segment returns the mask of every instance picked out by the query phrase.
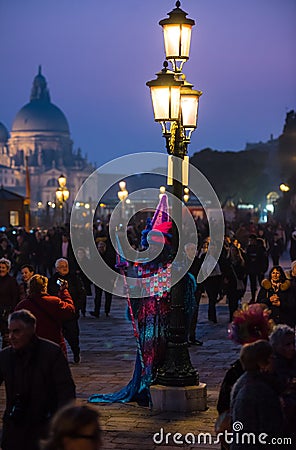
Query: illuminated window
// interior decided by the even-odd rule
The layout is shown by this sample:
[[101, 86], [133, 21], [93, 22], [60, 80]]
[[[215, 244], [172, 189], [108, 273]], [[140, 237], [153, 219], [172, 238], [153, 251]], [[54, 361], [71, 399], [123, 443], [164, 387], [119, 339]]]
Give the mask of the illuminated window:
[[10, 211], [10, 224], [13, 226], [19, 226], [19, 212], [17, 211]]

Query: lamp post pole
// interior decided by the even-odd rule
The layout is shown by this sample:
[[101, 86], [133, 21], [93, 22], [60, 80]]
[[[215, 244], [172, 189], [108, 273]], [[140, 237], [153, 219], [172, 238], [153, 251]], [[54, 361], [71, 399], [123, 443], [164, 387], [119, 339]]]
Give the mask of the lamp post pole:
[[[187, 14], [180, 7], [180, 1], [177, 0], [175, 9], [168, 13], [169, 17], [158, 22], [163, 27], [166, 55], [166, 59], [171, 62], [173, 70], [168, 70], [168, 62], [164, 61], [164, 67], [161, 72], [157, 73], [157, 79], [146, 83], [150, 87], [155, 120], [161, 123], [163, 135], [166, 141], [166, 147], [168, 154], [168, 184], [173, 185], [172, 215], [173, 219], [172, 240], [172, 258], [176, 255], [179, 244], [179, 233], [182, 233], [182, 206], [183, 188], [188, 185], [188, 161], [187, 148], [192, 132], [196, 127], [199, 98], [203, 92], [192, 89], [193, 85], [187, 82], [181, 71], [184, 63], [189, 59], [189, 54], [191, 34], [191, 29], [195, 22], [187, 18]], [[156, 382], [161, 385], [168, 386], [193, 386], [199, 384], [199, 375], [191, 364], [185, 330], [185, 318], [184, 303], [185, 281], [184, 277], [171, 287], [171, 309], [169, 319], [169, 334], [164, 363], [158, 370]]]

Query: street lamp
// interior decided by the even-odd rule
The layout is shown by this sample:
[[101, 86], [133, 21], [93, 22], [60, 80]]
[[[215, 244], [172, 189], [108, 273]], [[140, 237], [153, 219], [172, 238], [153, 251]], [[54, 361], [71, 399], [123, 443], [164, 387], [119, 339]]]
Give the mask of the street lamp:
[[[145, 84], [150, 88], [155, 120], [161, 124], [168, 154], [168, 184], [172, 184], [173, 190], [172, 217], [174, 217], [172, 235], [172, 252], [175, 256], [179, 246], [177, 223], [182, 230], [182, 204], [183, 188], [188, 185], [188, 170], [189, 158], [187, 154], [187, 149], [191, 136], [197, 124], [199, 98], [203, 92], [194, 89], [192, 84], [186, 81], [185, 77], [181, 72], [183, 65], [189, 58], [191, 34], [191, 28], [195, 24], [194, 20], [186, 18], [187, 13], [180, 9], [180, 1], [177, 0], [175, 9], [168, 13], [169, 17], [158, 22], [163, 28], [166, 58], [172, 65], [172, 71], [168, 70], [168, 61], [164, 62], [162, 71], [156, 74], [157, 78]], [[184, 299], [184, 278], [171, 288], [171, 308], [169, 322], [169, 335], [164, 364], [159, 367], [156, 382], [161, 385], [170, 386], [191, 386], [199, 384], [199, 377], [197, 372], [193, 367], [190, 360], [185, 330]]]
[[185, 187], [184, 190], [184, 192], [183, 199], [186, 204], [189, 200], [190, 198], [189, 192], [189, 188]]
[[161, 199], [165, 193], [166, 191], [166, 190], [165, 186], [160, 186], [159, 191], [160, 191], [159, 196], [159, 200], [161, 200]]
[[122, 219], [124, 219], [125, 213], [125, 202], [128, 196], [128, 192], [126, 188], [126, 182], [124, 181], [120, 181], [119, 183], [119, 187], [120, 189], [117, 194], [120, 201], [121, 201], [122, 207]]
[[282, 192], [288, 192], [290, 189], [289, 185], [288, 185], [285, 183], [281, 183], [279, 187]]
[[58, 179], [59, 186], [55, 193], [56, 195], [57, 202], [61, 211], [61, 222], [64, 222], [64, 203], [66, 206], [66, 219], [68, 215], [68, 206], [67, 201], [69, 198], [70, 193], [66, 185], [67, 179], [62, 173]]
[[191, 30], [195, 23], [194, 20], [186, 18], [187, 13], [180, 9], [180, 1], [177, 1], [175, 9], [168, 13], [169, 17], [162, 20], [159, 23], [163, 28], [166, 57], [172, 64], [174, 72], [181, 72], [184, 63], [189, 59], [189, 55], [191, 38]]

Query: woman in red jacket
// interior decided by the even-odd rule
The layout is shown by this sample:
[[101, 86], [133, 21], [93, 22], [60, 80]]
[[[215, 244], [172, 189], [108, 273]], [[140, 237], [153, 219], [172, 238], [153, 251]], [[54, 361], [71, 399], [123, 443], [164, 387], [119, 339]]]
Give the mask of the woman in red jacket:
[[15, 310], [26, 309], [33, 313], [37, 320], [36, 333], [39, 337], [45, 338], [58, 344], [62, 349], [66, 356], [67, 355], [66, 346], [62, 330], [62, 322], [72, 318], [75, 312], [75, 308], [71, 297], [68, 291], [66, 282], [60, 286], [59, 295], [61, 297], [48, 295], [47, 291], [48, 277], [37, 274], [30, 279], [28, 298], [18, 303]]

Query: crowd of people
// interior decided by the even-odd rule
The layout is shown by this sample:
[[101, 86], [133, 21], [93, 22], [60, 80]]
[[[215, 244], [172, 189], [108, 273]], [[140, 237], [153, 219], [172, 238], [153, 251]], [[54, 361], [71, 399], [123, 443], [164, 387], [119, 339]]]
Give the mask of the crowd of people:
[[[296, 366], [295, 329], [283, 324], [275, 325], [274, 321], [270, 318], [271, 312], [262, 302], [249, 305], [245, 304], [242, 310], [234, 312], [234, 319], [230, 326], [229, 331], [231, 339], [242, 346], [239, 359], [233, 363], [226, 373], [220, 388], [217, 406], [219, 416], [215, 425], [216, 433], [220, 436], [221, 450], [257, 449], [264, 448], [269, 444], [279, 442], [278, 439], [289, 438], [289, 445], [295, 446], [296, 440], [295, 426], [296, 410]], [[237, 432], [236, 440], [231, 441], [227, 440], [227, 433]], [[242, 424], [238, 430], [235, 426], [236, 422]]]
[[[71, 350], [74, 364], [80, 364], [79, 318], [89, 313], [95, 318], [100, 318], [103, 293], [105, 297], [104, 311], [107, 318], [110, 314], [113, 294], [94, 284], [81, 269], [79, 262], [91, 257], [87, 248], [80, 247], [74, 256], [68, 228], [44, 230], [33, 230], [32, 234], [22, 230], [9, 229], [0, 233], [0, 329], [3, 349], [0, 353], [0, 383], [4, 382], [6, 389], [6, 408], [3, 423], [2, 450], [38, 450], [41, 444], [43, 449], [83, 449], [81, 441], [92, 441], [96, 450], [101, 447], [101, 435], [96, 412], [90, 408], [72, 405], [60, 408], [75, 399], [75, 387], [68, 364], [67, 342]], [[241, 303], [249, 283], [251, 295], [244, 307], [250, 308], [265, 307], [271, 320], [277, 325], [270, 337], [259, 334], [255, 342], [244, 340], [240, 357], [226, 381], [227, 398], [223, 407], [218, 406], [219, 415], [227, 411], [228, 425], [239, 420], [256, 433], [269, 424], [274, 435], [283, 432], [293, 433], [292, 424], [296, 415], [295, 404], [296, 357], [295, 352], [296, 296], [296, 232], [276, 223], [258, 225], [251, 221], [247, 224], [227, 225], [221, 254], [209, 276], [201, 283], [196, 282], [198, 273], [215, 242], [209, 237], [207, 224], [197, 218], [198, 242], [188, 242], [183, 250], [191, 287], [190, 304], [185, 304], [187, 345], [203, 345], [202, 341], [196, 339], [199, 303], [203, 294], [207, 294], [209, 327], [219, 320], [216, 306], [225, 296], [229, 311], [229, 322], [233, 324], [241, 310]], [[106, 264], [114, 270], [114, 283], [116, 278], [116, 253], [110, 241], [107, 221], [100, 220], [94, 227], [93, 232], [98, 251]], [[145, 224], [128, 225], [127, 234], [130, 245], [139, 252], [143, 251], [141, 237]], [[280, 264], [283, 252], [288, 249], [290, 253], [291, 267], [286, 273]], [[261, 403], [267, 408], [277, 408], [276, 427], [272, 423]], [[256, 400], [258, 404], [258, 414], [255, 427], [253, 417], [249, 418], [249, 410]], [[93, 312], [86, 309], [88, 295], [93, 295], [94, 307]], [[154, 369], [149, 366], [149, 387]], [[29, 440], [23, 436], [34, 428]], [[147, 317], [138, 316], [146, 325]], [[260, 390], [260, 402], [255, 395]], [[24, 421], [24, 411], [29, 412]], [[143, 360], [147, 356], [144, 348]]]

